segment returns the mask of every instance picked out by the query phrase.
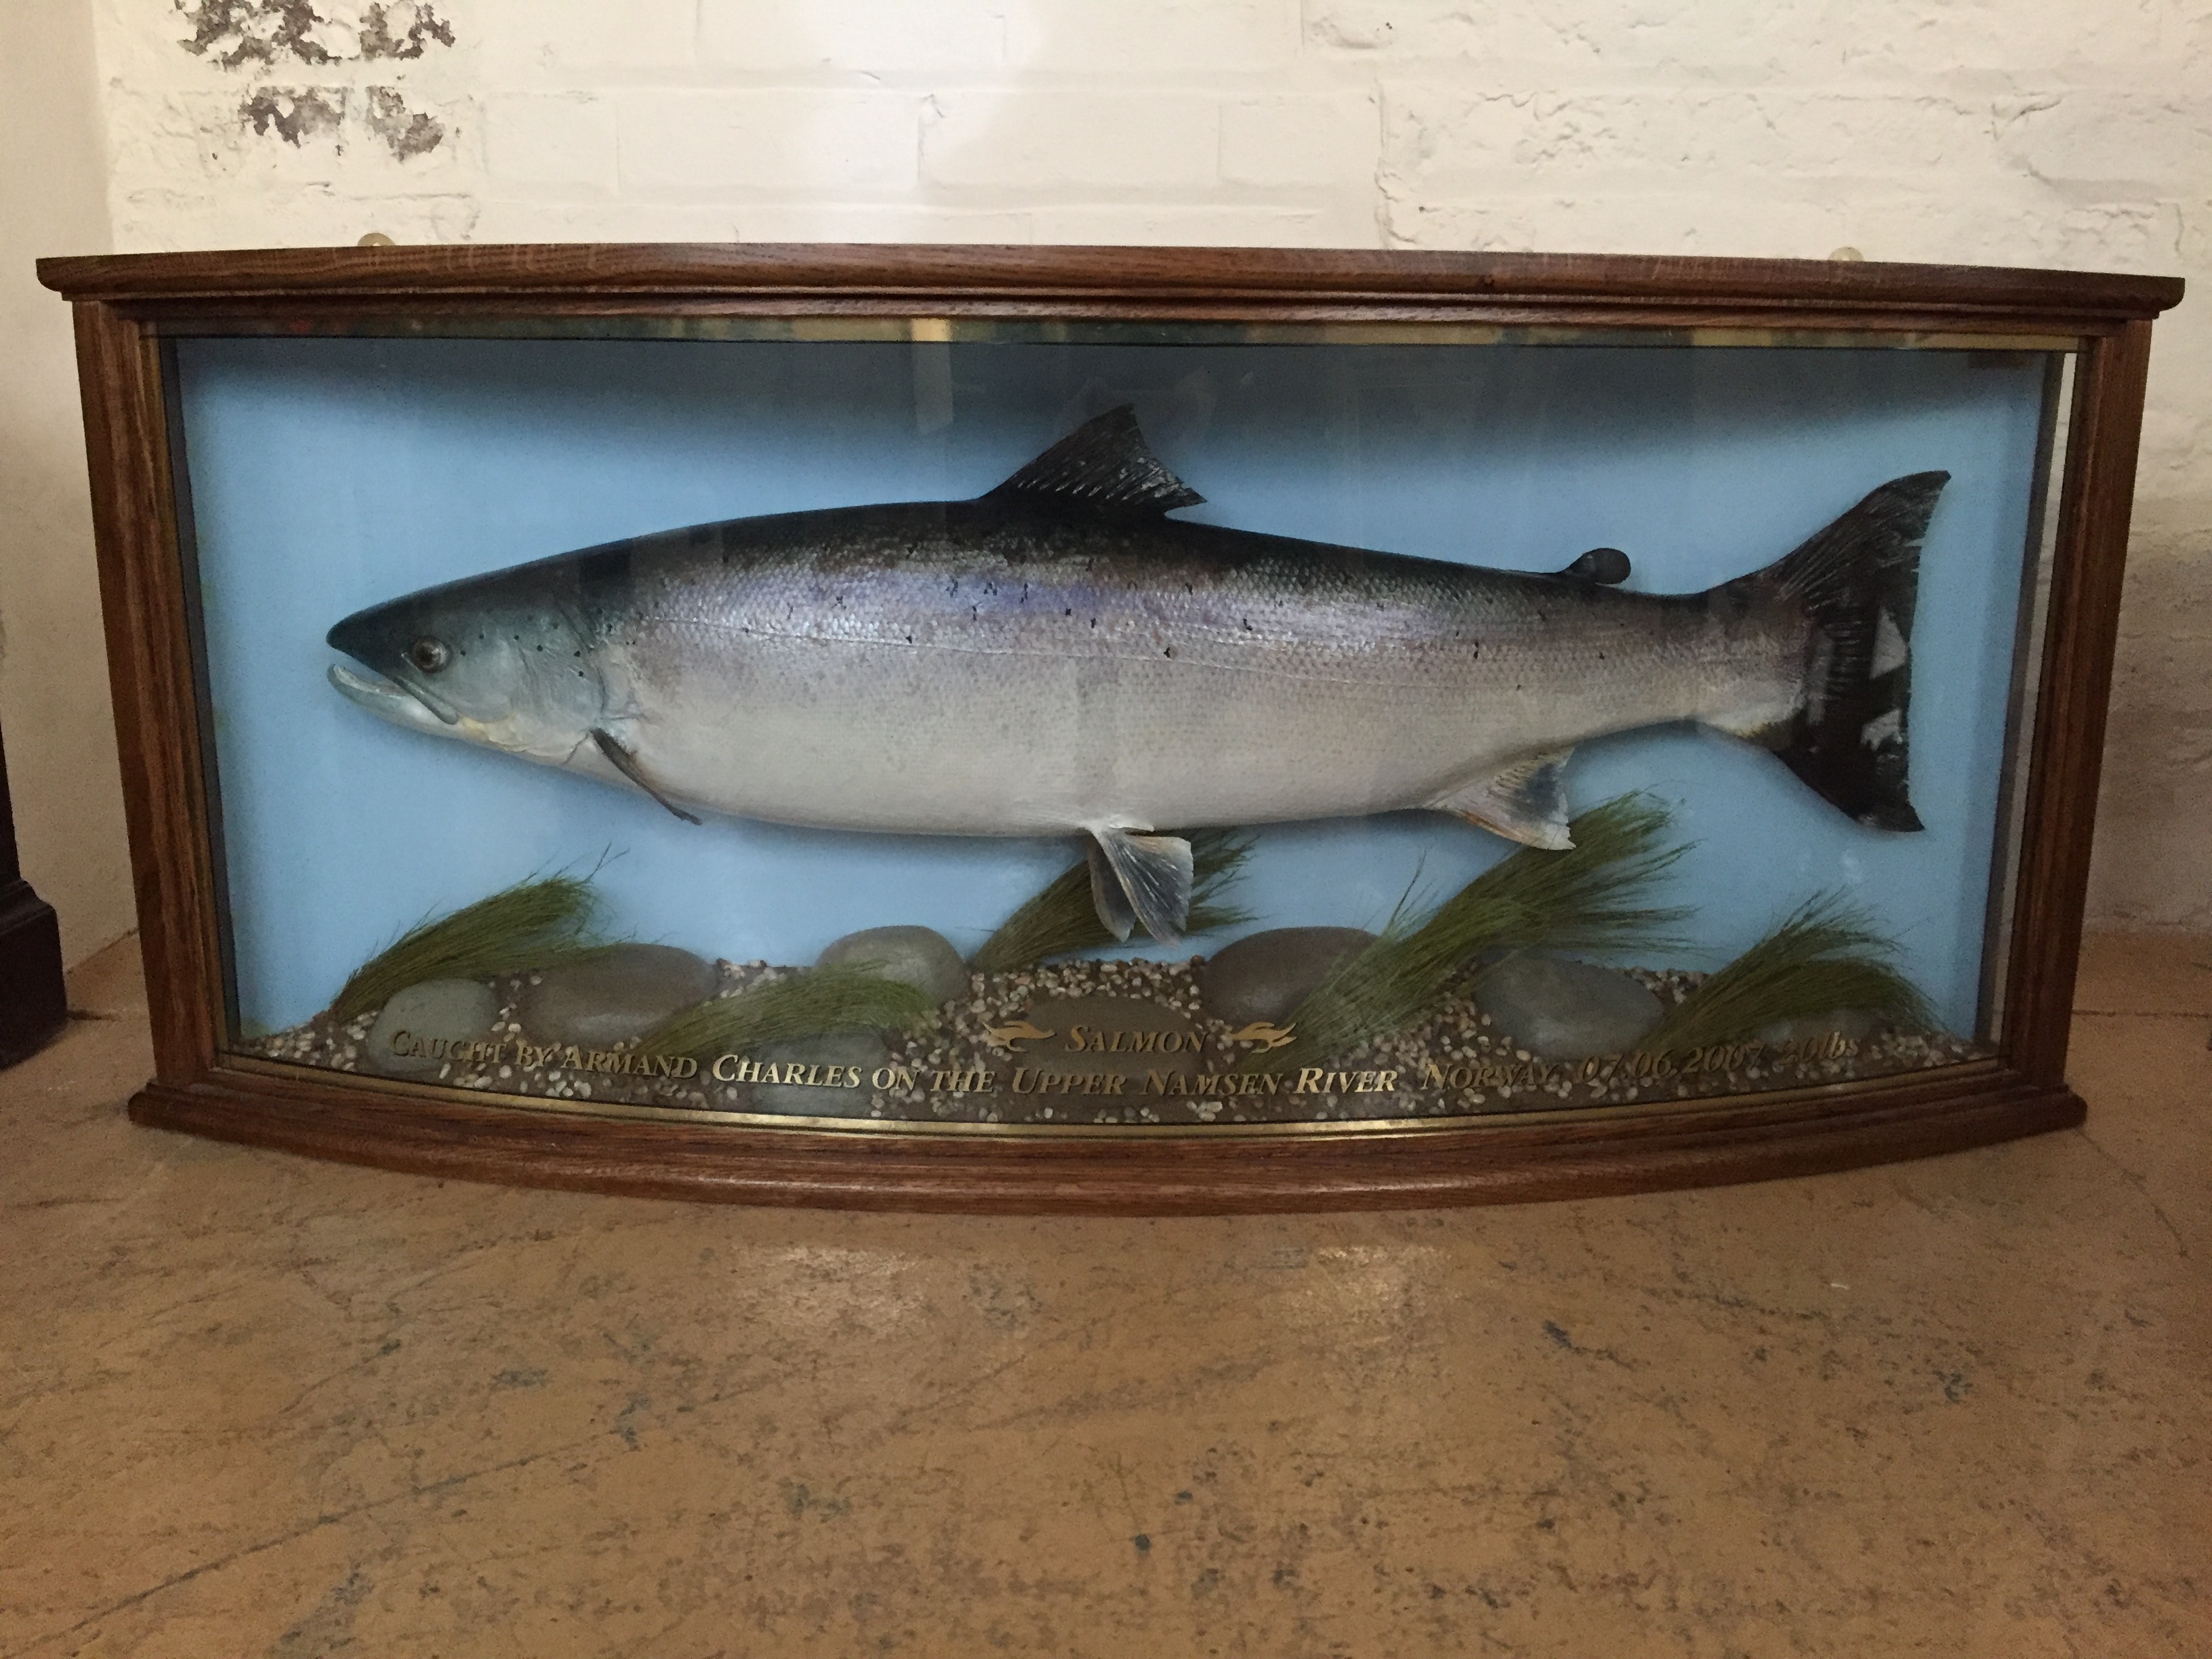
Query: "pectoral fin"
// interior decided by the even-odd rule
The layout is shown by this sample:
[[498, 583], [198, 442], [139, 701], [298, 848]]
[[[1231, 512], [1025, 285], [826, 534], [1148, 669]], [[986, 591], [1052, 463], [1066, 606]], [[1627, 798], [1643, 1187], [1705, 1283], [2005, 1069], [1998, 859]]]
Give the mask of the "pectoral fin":
[[1112, 826], [1093, 826], [1090, 861], [1092, 893], [1100, 918], [1117, 939], [1127, 939], [1138, 923], [1154, 939], [1170, 945], [1180, 941], [1188, 923], [1194, 879], [1191, 843], [1179, 837], [1137, 833]]
[[647, 780], [635, 756], [611, 733], [602, 728], [595, 727], [589, 732], [591, 738], [601, 754], [625, 777], [672, 814], [684, 821], [696, 824], [702, 823], [699, 817], [670, 801]]
[[1519, 843], [1547, 850], [1568, 850], [1572, 845], [1568, 828], [1569, 811], [1563, 781], [1564, 768], [1573, 750], [1570, 748], [1523, 756], [1489, 775], [1468, 782], [1431, 803], [1435, 808], [1453, 812], [1474, 823]]

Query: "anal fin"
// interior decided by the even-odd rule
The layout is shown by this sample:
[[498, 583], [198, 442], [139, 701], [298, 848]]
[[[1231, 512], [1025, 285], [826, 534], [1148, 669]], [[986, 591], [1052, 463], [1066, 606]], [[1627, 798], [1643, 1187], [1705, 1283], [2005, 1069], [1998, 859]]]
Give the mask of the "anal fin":
[[1127, 939], [1139, 923], [1152, 938], [1170, 945], [1180, 942], [1187, 927], [1194, 880], [1194, 862], [1191, 844], [1182, 838], [1140, 833], [1111, 826], [1091, 826], [1093, 844], [1090, 861], [1093, 897], [1101, 919], [1117, 939]]
[[1430, 803], [1436, 809], [1450, 811], [1510, 841], [1547, 850], [1567, 850], [1573, 846], [1568, 828], [1569, 811], [1562, 773], [1573, 751], [1571, 747], [1521, 757], [1491, 774], [1467, 782]]
[[702, 822], [698, 817], [669, 800], [645, 776], [635, 755], [605, 728], [593, 727], [589, 733], [597, 749], [622, 775], [673, 815], [688, 823], [697, 824]]

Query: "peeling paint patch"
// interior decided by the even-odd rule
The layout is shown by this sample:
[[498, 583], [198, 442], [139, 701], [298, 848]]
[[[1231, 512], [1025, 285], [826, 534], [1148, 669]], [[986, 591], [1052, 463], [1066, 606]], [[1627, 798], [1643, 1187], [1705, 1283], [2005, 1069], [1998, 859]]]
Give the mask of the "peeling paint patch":
[[194, 56], [209, 57], [223, 67], [234, 69], [253, 64], [270, 66], [287, 58], [308, 65], [326, 65], [340, 60], [329, 37], [332, 24], [316, 12], [310, 0], [172, 0], [193, 33], [179, 43]]
[[398, 88], [386, 87], [368, 88], [368, 124], [401, 161], [434, 150], [447, 135], [444, 125], [426, 113], [410, 111]]
[[369, 5], [359, 33], [359, 56], [365, 60], [387, 59], [407, 60], [421, 58], [432, 43], [450, 47], [455, 43], [453, 29], [429, 5], [411, 3], [411, 0], [398, 0], [398, 3]]
[[249, 127], [258, 136], [274, 135], [295, 147], [303, 147], [307, 140], [337, 131], [343, 124], [347, 94], [343, 88], [264, 87], [255, 90], [240, 101], [238, 116], [241, 130]]
[[318, 12], [313, 0], [172, 0], [172, 4], [192, 33], [178, 42], [191, 55], [209, 58], [224, 69], [266, 68], [290, 63], [320, 67], [350, 61], [420, 60], [434, 45], [451, 48], [456, 40], [452, 27], [424, 0], [379, 0], [367, 8], [359, 24]]

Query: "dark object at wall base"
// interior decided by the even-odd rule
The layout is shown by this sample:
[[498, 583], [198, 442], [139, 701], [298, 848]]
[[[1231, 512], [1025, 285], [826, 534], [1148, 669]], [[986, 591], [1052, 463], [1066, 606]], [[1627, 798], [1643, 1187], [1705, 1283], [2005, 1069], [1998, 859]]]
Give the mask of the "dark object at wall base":
[[67, 1006], [57, 915], [26, 883], [18, 880], [0, 890], [0, 1069], [14, 1065], [48, 1042], [67, 1023]]
[[21, 877], [5, 769], [4, 751], [0, 751], [0, 1069], [14, 1065], [51, 1041], [67, 1023], [67, 1005], [57, 915]]

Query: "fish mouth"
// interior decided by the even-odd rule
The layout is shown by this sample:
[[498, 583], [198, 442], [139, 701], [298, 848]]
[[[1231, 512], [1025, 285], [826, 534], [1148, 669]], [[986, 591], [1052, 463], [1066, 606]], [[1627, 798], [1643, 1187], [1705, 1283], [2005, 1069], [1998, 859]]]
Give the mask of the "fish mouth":
[[433, 695], [374, 673], [362, 674], [343, 664], [331, 664], [326, 673], [331, 684], [349, 701], [392, 724], [434, 732], [459, 724], [459, 713]]

